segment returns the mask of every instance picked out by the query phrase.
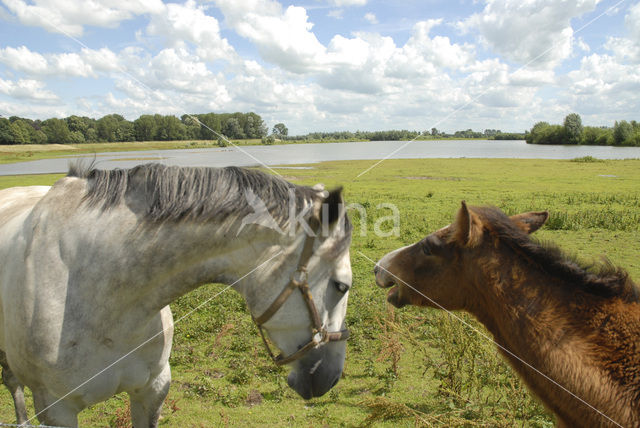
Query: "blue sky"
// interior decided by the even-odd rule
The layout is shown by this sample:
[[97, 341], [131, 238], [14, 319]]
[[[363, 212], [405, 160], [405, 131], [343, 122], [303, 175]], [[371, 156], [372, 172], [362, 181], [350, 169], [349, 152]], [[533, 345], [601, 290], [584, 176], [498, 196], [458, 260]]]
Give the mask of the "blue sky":
[[293, 134], [315, 131], [402, 129], [455, 131], [459, 129], [524, 131], [540, 120], [558, 123], [570, 112], [580, 113], [586, 125], [612, 125], [614, 120], [640, 120], [640, 1], [575, 0], [391, 1], [363, 0], [307, 0], [303, 2], [266, 0], [222, 0], [164, 3], [160, 0], [113, 0], [94, 2], [70, 0], [0, 0], [0, 115], [39, 118], [85, 115], [98, 118], [108, 113], [119, 113], [130, 119], [149, 113], [173, 114], [213, 112], [255, 111], [271, 126], [283, 121]]

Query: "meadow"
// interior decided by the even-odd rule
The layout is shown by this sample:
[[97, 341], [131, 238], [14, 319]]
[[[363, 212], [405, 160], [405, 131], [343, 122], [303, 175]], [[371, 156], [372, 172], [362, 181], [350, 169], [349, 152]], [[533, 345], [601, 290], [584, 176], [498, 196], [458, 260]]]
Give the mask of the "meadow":
[[[640, 281], [640, 160], [600, 161], [589, 157], [571, 161], [488, 159], [387, 160], [358, 179], [355, 175], [372, 165], [372, 161], [331, 162], [312, 165], [312, 169], [274, 169], [295, 184], [311, 185], [321, 182], [329, 186], [344, 185], [346, 202], [360, 205], [365, 211], [351, 210], [354, 232], [351, 254], [353, 277], [347, 319], [351, 333], [343, 378], [326, 396], [304, 402], [286, 384], [287, 368], [277, 368], [270, 360], [241, 298], [231, 290], [208, 302], [177, 324], [171, 362], [174, 380], [159, 425], [166, 427], [254, 426], [323, 426], [553, 427], [553, 418], [530, 394], [497, 353], [493, 344], [474, 330], [485, 331], [475, 320], [464, 314], [406, 307], [398, 311], [386, 303], [386, 291], [376, 288], [372, 272], [374, 261], [389, 251], [418, 240], [434, 230], [451, 223], [462, 199], [473, 205], [495, 205], [511, 214], [531, 210], [550, 210], [549, 224], [536, 233], [538, 239], [554, 242], [586, 262], [597, 262], [604, 256], [628, 270], [633, 278]], [[128, 397], [122, 394], [80, 413], [80, 426], [128, 427]], [[177, 319], [197, 307], [223, 287], [212, 283], [181, 298], [171, 306]], [[33, 184], [52, 184], [60, 175], [0, 177], [0, 188]], [[396, 205], [400, 216], [399, 236], [377, 237], [373, 230], [390, 231], [393, 225], [386, 219], [392, 212], [383, 203]], [[15, 419], [9, 394], [3, 387], [0, 391], [0, 422], [11, 422]]]

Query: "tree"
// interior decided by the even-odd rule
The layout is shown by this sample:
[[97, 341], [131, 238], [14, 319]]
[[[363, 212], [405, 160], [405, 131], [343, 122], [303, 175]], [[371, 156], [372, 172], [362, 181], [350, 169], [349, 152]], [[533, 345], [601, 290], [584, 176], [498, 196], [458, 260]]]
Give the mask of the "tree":
[[186, 126], [185, 135], [185, 139], [199, 139], [201, 135], [200, 124], [198, 120], [195, 116], [187, 114], [181, 115], [181, 122]]
[[112, 142], [117, 141], [118, 115], [112, 114], [111, 115], [107, 115], [101, 118], [97, 122], [97, 128], [98, 138], [102, 141]]
[[103, 141], [114, 142], [130, 141], [134, 139], [134, 128], [132, 123], [128, 121], [122, 116], [118, 114], [111, 114], [105, 116], [97, 121], [97, 128], [98, 138]]
[[32, 128], [28, 122], [23, 119], [17, 119], [11, 123], [11, 131], [13, 134], [14, 140], [14, 144], [27, 144], [31, 143], [31, 134]]
[[87, 130], [91, 127], [92, 123], [94, 120], [87, 117], [81, 117], [74, 115], [65, 118], [70, 132], [78, 131], [85, 135]]
[[47, 143], [51, 143], [66, 144], [70, 142], [70, 132], [67, 125], [66, 121], [61, 119], [54, 118], [45, 120], [42, 124], [42, 129], [47, 137]]
[[238, 118], [232, 117], [227, 119], [222, 128], [223, 134], [227, 136], [231, 139], [233, 138], [238, 139], [245, 138], [245, 133], [244, 135], [243, 129]]
[[85, 143], [86, 141], [84, 135], [79, 131], [72, 131], [70, 134], [70, 139], [69, 139], [71, 144], [76, 144]]
[[288, 134], [288, 128], [282, 123], [278, 123], [273, 127], [272, 134], [277, 137], [286, 137]]
[[222, 131], [222, 123], [221, 116], [214, 113], [206, 113], [208, 114], [193, 115], [198, 119], [200, 123], [200, 138], [203, 139], [210, 140], [217, 139]]
[[246, 121], [244, 131], [247, 137], [254, 139], [261, 138], [267, 134], [268, 129], [264, 123], [261, 117], [255, 113], [251, 112], [244, 115], [246, 117]]
[[13, 134], [11, 130], [11, 122], [7, 119], [3, 117], [0, 117], [0, 144], [14, 144], [14, 138]]
[[566, 137], [566, 144], [578, 144], [581, 142], [583, 131], [583, 127], [581, 118], [579, 114], [575, 113], [571, 113], [565, 117], [564, 122], [564, 130]]
[[134, 133], [136, 141], [150, 141], [154, 139], [157, 131], [157, 125], [154, 116], [148, 115], [142, 115], [137, 119], [133, 122], [134, 126]]
[[614, 123], [613, 134], [615, 144], [624, 144], [626, 140], [631, 140], [633, 133], [633, 127], [630, 123], [623, 119], [622, 121]]
[[156, 138], [160, 140], [168, 141], [184, 139], [186, 132], [186, 126], [176, 117], [172, 115], [163, 116], [161, 115], [155, 115], [154, 117], [157, 127]]

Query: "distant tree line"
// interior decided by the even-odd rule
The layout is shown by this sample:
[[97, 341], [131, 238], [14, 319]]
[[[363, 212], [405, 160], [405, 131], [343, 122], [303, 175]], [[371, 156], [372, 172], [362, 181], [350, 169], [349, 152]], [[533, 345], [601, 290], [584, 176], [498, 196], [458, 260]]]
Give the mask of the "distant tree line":
[[525, 138], [528, 144], [551, 144], [560, 145], [564, 144], [573, 145], [604, 145], [627, 146], [640, 146], [640, 123], [634, 120], [628, 122], [625, 120], [615, 122], [613, 127], [599, 127], [583, 126], [581, 118], [577, 113], [571, 113], [565, 117], [563, 125], [553, 124], [553, 125], [546, 122], [537, 122], [527, 134]]
[[482, 132], [477, 132], [470, 129], [447, 133], [434, 128], [424, 132], [407, 130], [314, 132], [304, 135], [290, 136], [287, 127], [282, 123], [277, 123], [269, 136], [267, 127], [259, 114], [251, 113], [227, 113], [185, 114], [179, 118], [172, 115], [143, 115], [133, 121], [129, 121], [119, 114], [110, 114], [98, 119], [74, 115], [62, 119], [54, 118], [43, 120], [35, 120], [13, 116], [8, 119], [0, 116], [0, 144], [43, 144], [50, 143], [67, 144], [109, 142], [195, 140], [217, 140], [219, 145], [227, 145], [221, 135], [229, 139], [261, 139], [263, 144], [274, 144], [276, 140], [341, 141], [404, 141], [416, 139], [479, 138], [501, 140], [511, 140], [524, 139], [525, 134], [515, 133], [505, 133], [495, 129], [487, 129]]
[[119, 114], [110, 114], [98, 119], [73, 115], [63, 119], [53, 118], [42, 121], [13, 116], [9, 118], [0, 117], [0, 144], [37, 144], [54, 143], [63, 144], [107, 142], [187, 140], [191, 139], [206, 140], [217, 140], [220, 133], [230, 139], [259, 139], [267, 135], [268, 129], [261, 117], [255, 113], [212, 113], [176, 116], [170, 115], [143, 115], [133, 121], [127, 120]]
[[280, 138], [292, 140], [335, 140], [358, 141], [404, 141], [416, 139], [437, 139], [458, 138], [462, 139], [473, 138], [480, 139], [478, 138], [501, 140], [520, 140], [524, 139], [525, 133], [504, 133], [499, 130], [488, 129], [483, 132], [477, 132], [469, 129], [452, 133], [439, 132], [436, 128], [432, 128], [432, 131], [422, 131], [424, 132], [404, 130], [374, 131], [359, 131], [351, 132], [347, 131], [325, 132], [314, 132], [303, 135], [280, 137]]

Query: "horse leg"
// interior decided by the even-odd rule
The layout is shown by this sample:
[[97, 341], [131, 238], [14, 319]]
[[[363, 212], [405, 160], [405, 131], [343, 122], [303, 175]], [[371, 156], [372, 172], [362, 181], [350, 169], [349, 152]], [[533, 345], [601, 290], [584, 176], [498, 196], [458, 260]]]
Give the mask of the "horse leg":
[[9, 367], [6, 355], [3, 351], [0, 351], [0, 364], [2, 367], [2, 379], [4, 384], [10, 392], [14, 402], [14, 407], [16, 415], [17, 424], [22, 424], [28, 421], [24, 397], [23, 386], [15, 376]]
[[82, 409], [75, 406], [67, 401], [61, 400], [41, 390], [32, 390], [37, 419], [43, 424], [47, 425], [69, 427], [74, 428], [78, 427], [77, 415]]
[[162, 405], [169, 391], [171, 376], [170, 367], [168, 361], [158, 376], [151, 380], [142, 388], [134, 392], [130, 392], [131, 413], [132, 423], [134, 428], [155, 428], [157, 427]]

